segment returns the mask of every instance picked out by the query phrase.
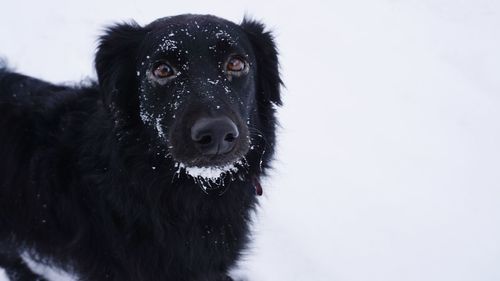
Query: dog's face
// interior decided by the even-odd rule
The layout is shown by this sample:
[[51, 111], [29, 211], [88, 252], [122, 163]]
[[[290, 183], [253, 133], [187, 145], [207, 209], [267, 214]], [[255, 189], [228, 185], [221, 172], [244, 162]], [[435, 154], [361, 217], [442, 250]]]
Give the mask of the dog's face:
[[264, 32], [261, 24], [251, 21], [245, 21], [240, 25], [212, 16], [182, 15], [158, 20], [144, 27], [133, 25], [121, 25], [111, 28], [102, 39], [96, 60], [96, 66], [100, 83], [105, 95], [105, 101], [114, 115], [117, 126], [121, 123], [135, 124], [148, 132], [166, 155], [183, 167], [234, 167], [234, 163], [246, 162], [251, 150], [258, 148], [261, 154], [265, 153], [266, 147], [274, 143], [274, 111], [271, 103], [280, 104], [279, 90], [280, 84], [275, 46], [269, 33]]
[[137, 67], [138, 71], [140, 115], [143, 123], [168, 145], [169, 151], [175, 160], [187, 166], [223, 166], [239, 160], [247, 154], [250, 146], [249, 129], [250, 115], [256, 104], [256, 61], [251, 44], [239, 27], [231, 23], [202, 18], [193, 19], [189, 18], [176, 19], [172, 24], [172, 19], [161, 20], [150, 25], [152, 29], [146, 36], [139, 51]]

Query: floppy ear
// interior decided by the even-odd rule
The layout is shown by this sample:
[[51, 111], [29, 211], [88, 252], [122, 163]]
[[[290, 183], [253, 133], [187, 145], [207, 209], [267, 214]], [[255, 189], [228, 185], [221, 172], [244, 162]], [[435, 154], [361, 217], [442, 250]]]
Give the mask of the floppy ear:
[[240, 26], [244, 30], [252, 44], [257, 62], [257, 71], [258, 83], [257, 87], [258, 95], [262, 95], [265, 100], [270, 101], [278, 105], [282, 104], [280, 93], [282, 82], [279, 71], [278, 53], [273, 36], [270, 32], [265, 30], [265, 26], [261, 23], [247, 18], [244, 18]]
[[138, 109], [138, 86], [136, 74], [136, 70], [137, 54], [138, 48], [146, 33], [144, 29], [134, 22], [127, 24], [118, 24], [107, 29], [105, 34], [100, 38], [95, 60], [95, 65], [102, 96], [104, 102], [116, 118], [125, 117], [130, 117], [132, 112]]

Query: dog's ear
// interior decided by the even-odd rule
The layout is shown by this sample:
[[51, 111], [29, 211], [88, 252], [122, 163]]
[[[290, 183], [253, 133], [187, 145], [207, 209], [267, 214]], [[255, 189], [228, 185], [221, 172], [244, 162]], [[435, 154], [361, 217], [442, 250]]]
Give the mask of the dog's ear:
[[259, 22], [245, 17], [240, 25], [241, 27], [247, 35], [252, 45], [257, 62], [257, 69], [258, 83], [257, 88], [258, 94], [263, 96], [264, 100], [268, 100], [278, 105], [282, 104], [280, 92], [282, 81], [280, 77], [279, 69], [278, 54], [273, 35], [268, 31], [266, 31], [265, 26]]
[[131, 112], [138, 107], [138, 86], [136, 74], [136, 65], [138, 48], [146, 33], [145, 29], [134, 22], [130, 23], [118, 24], [107, 29], [105, 34], [100, 38], [95, 60], [95, 65], [99, 83], [104, 102], [115, 115], [122, 115], [125, 113], [128, 117]]

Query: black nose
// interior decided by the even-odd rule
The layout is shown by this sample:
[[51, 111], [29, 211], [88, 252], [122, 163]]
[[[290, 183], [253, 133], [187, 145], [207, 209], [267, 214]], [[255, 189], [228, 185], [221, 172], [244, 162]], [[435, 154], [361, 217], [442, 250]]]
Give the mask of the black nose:
[[203, 155], [210, 155], [223, 154], [231, 151], [235, 146], [239, 133], [237, 126], [230, 118], [224, 116], [222, 117], [202, 117], [195, 122], [191, 129], [191, 139], [194, 141], [195, 145]]

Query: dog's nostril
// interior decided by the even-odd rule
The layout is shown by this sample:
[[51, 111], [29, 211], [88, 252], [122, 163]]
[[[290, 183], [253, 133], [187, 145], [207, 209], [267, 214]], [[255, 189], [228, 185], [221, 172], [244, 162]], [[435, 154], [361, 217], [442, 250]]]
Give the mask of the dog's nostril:
[[212, 137], [210, 135], [206, 135], [204, 136], [203, 136], [197, 141], [199, 144], [206, 145], [211, 143], [212, 141]]
[[224, 139], [225, 141], [229, 142], [233, 142], [236, 138], [232, 133], [230, 133], [226, 135]]

